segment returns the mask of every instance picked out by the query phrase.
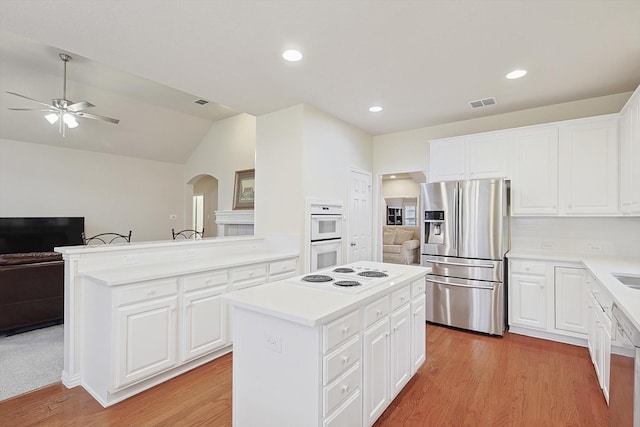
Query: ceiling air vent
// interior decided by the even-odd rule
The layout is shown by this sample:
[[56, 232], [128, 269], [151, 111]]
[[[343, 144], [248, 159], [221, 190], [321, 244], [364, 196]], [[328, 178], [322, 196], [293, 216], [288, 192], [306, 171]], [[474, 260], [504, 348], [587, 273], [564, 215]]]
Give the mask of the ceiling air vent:
[[209, 103], [209, 101], [202, 99], [198, 99], [193, 102], [200, 105], [205, 105]]
[[492, 98], [488, 98], [480, 100], [470, 101], [469, 104], [472, 108], [478, 108], [496, 104], [497, 103], [495, 97], [490, 97]]

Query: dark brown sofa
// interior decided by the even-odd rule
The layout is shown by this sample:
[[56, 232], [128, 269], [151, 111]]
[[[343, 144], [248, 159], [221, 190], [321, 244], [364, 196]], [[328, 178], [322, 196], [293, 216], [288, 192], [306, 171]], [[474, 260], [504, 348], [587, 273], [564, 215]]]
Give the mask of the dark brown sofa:
[[64, 274], [64, 263], [60, 254], [53, 252], [38, 253], [0, 254], [0, 333], [11, 333], [31, 329], [42, 325], [60, 323], [63, 318]]

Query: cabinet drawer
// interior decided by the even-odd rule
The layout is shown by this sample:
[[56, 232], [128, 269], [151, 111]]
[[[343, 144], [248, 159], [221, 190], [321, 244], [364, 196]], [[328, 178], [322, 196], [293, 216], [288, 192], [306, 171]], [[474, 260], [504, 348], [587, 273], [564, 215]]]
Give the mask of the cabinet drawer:
[[356, 310], [328, 324], [323, 327], [323, 352], [326, 352], [352, 336], [360, 332], [360, 312]]
[[241, 289], [245, 287], [261, 284], [266, 282], [266, 265], [261, 264], [237, 269], [233, 269], [231, 272], [231, 282], [235, 290], [236, 289]]
[[284, 273], [291, 272], [295, 272], [297, 267], [297, 259], [289, 259], [291, 260], [286, 260], [275, 262], [269, 263], [269, 275], [278, 275]]
[[365, 307], [364, 316], [364, 328], [368, 327], [376, 321], [389, 314], [390, 300], [390, 296], [386, 296], [370, 304]]
[[410, 286], [405, 286], [405, 287], [392, 293], [391, 296], [391, 311], [395, 310], [402, 305], [410, 301], [411, 290]]
[[330, 354], [323, 357], [323, 385], [327, 385], [347, 369], [360, 359], [361, 349], [361, 342], [358, 335], [347, 343]]
[[362, 397], [359, 389], [345, 402], [329, 417], [324, 420], [323, 427], [334, 427], [357, 426], [362, 425]]
[[411, 296], [412, 298], [425, 293], [426, 286], [426, 282], [425, 279], [421, 279], [416, 281], [411, 284]]
[[360, 388], [361, 384], [361, 372], [360, 363], [356, 363], [353, 367], [329, 386], [324, 389], [324, 395], [323, 416], [325, 416], [332, 412], [337, 406], [356, 390]]
[[542, 275], [546, 275], [546, 263], [542, 262], [523, 260], [511, 260], [510, 262], [511, 272], [520, 273]]
[[211, 287], [223, 285], [227, 285], [228, 277], [227, 271], [213, 271], [200, 274], [191, 275], [184, 277], [183, 282], [185, 292]]
[[162, 297], [176, 295], [177, 293], [177, 279], [174, 278], [141, 283], [139, 284], [125, 285], [118, 287], [114, 293], [114, 299], [116, 306], [142, 301], [150, 300]]

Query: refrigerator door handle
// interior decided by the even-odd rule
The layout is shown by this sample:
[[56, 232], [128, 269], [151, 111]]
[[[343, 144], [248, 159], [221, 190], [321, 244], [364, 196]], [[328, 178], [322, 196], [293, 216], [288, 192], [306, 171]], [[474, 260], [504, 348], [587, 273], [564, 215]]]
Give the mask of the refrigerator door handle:
[[456, 255], [458, 250], [460, 231], [459, 229], [460, 225], [460, 216], [461, 218], [460, 209], [460, 191], [461, 191], [459, 183], [456, 183], [454, 190], [454, 212], [453, 219], [454, 217], [453, 230], [454, 235], [452, 248], [456, 251]]
[[469, 288], [484, 289], [491, 290], [495, 287], [492, 285], [481, 286], [479, 285], [471, 285], [459, 283], [451, 282], [447, 282], [434, 279], [432, 279], [427, 276], [426, 281], [428, 282], [445, 285], [450, 286]]
[[430, 259], [426, 261], [433, 264], [439, 264], [455, 266], [481, 268], [495, 268], [495, 264], [471, 264], [459, 263], [442, 261], [430, 260]]

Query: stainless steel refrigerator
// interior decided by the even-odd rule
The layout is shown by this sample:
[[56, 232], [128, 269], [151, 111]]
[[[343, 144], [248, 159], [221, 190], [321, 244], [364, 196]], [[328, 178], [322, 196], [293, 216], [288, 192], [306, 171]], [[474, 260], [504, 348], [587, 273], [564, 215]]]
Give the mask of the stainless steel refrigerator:
[[433, 269], [427, 277], [426, 288], [427, 296], [426, 319], [431, 322], [496, 335], [503, 335], [506, 324], [505, 289], [506, 268], [505, 255], [510, 246], [509, 213], [509, 181], [501, 179], [456, 181], [422, 184], [423, 221], [422, 226], [422, 264]]

